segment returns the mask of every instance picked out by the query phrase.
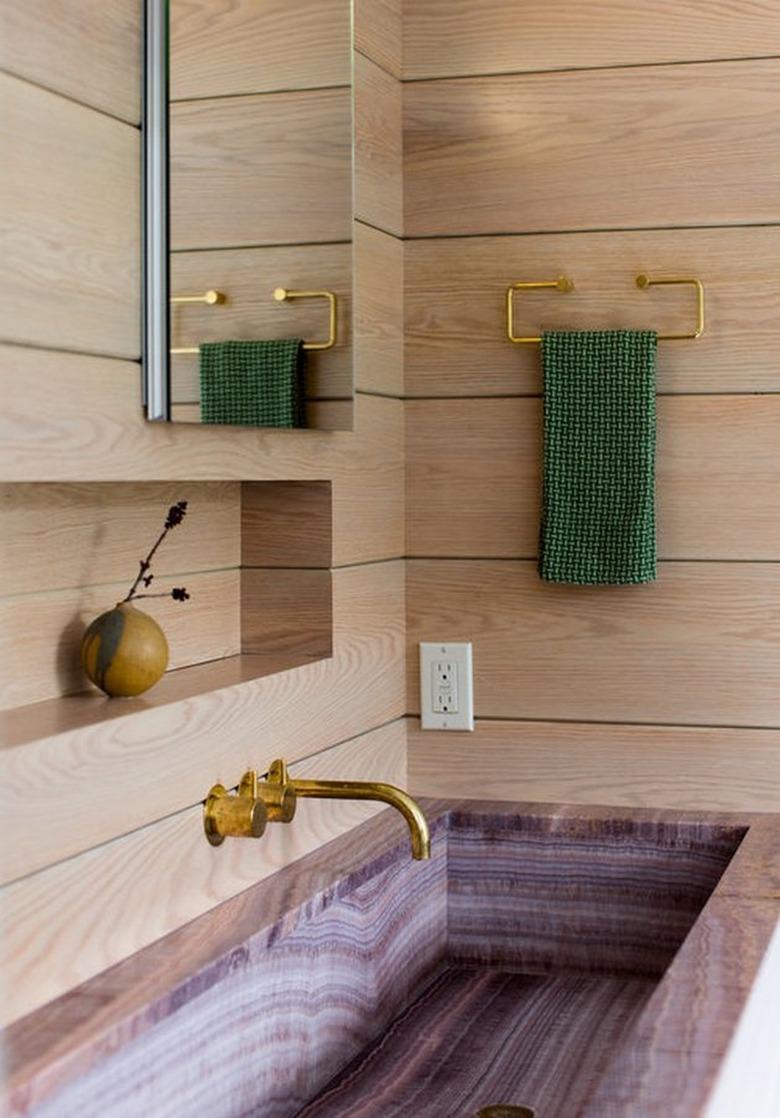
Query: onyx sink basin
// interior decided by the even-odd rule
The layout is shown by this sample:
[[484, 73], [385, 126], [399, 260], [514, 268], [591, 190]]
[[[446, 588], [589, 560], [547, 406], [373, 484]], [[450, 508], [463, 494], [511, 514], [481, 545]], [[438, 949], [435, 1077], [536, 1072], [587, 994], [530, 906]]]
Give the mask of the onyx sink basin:
[[702, 1116], [778, 918], [780, 831], [775, 817], [467, 801], [423, 803], [433, 831], [431, 861], [412, 862], [404, 825], [388, 810], [14, 1025], [9, 1031], [8, 1114], [175, 1118], [205, 1112], [215, 1118], [472, 1118], [481, 1111], [510, 1116], [530, 1107], [538, 1118], [694, 1118]]

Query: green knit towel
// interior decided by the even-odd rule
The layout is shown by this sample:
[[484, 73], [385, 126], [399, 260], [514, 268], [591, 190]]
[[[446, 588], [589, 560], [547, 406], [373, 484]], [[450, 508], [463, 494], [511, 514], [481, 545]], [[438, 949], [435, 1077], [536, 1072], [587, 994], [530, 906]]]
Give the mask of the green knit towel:
[[201, 422], [205, 424], [226, 424], [284, 428], [304, 426], [303, 355], [301, 338], [275, 340], [244, 340], [204, 343], [200, 347]]
[[547, 581], [582, 584], [642, 583], [656, 579], [654, 480], [656, 418], [655, 379], [656, 332], [636, 330], [558, 331], [545, 333], [541, 342], [544, 386], [544, 470], [539, 573]]

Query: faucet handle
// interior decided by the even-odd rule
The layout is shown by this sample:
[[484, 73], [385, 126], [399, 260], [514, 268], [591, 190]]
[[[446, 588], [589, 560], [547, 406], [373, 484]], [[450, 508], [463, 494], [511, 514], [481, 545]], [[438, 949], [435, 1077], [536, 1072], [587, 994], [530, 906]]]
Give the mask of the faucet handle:
[[251, 785], [246, 778], [252, 774], [246, 773], [236, 794], [232, 796], [222, 784], [216, 784], [210, 790], [204, 805], [204, 829], [209, 843], [214, 846], [220, 845], [226, 837], [259, 837], [263, 835], [268, 821], [268, 814], [264, 802], [252, 793]]
[[270, 764], [267, 781], [257, 782], [255, 795], [263, 802], [267, 812], [268, 821], [286, 823], [292, 821], [297, 807], [297, 796], [293, 784], [289, 778], [286, 763], [282, 759], [277, 759]]

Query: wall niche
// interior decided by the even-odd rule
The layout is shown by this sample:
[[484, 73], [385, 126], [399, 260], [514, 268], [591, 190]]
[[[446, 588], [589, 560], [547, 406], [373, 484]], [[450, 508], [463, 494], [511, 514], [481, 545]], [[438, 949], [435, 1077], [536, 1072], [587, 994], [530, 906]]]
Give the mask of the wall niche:
[[[332, 494], [329, 480], [304, 481], [97, 483], [23, 483], [0, 486], [3, 530], [0, 552], [3, 574], [0, 620], [3, 637], [0, 702], [8, 741], [17, 741], [173, 702], [332, 656]], [[154, 559], [155, 590], [185, 585], [191, 597], [186, 603], [155, 597], [138, 603], [164, 627], [170, 646], [169, 670], [156, 686], [137, 699], [108, 699], [89, 684], [78, 663], [81, 637], [88, 621], [124, 597], [144, 556], [162, 527], [168, 506], [185, 498], [189, 504], [184, 522], [167, 537]]]

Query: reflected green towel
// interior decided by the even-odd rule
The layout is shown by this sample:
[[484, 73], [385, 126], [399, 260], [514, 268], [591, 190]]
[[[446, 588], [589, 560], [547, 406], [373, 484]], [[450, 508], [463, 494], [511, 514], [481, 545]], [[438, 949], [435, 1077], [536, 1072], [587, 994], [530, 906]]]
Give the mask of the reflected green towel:
[[304, 427], [303, 351], [301, 338], [275, 340], [244, 340], [204, 343], [200, 347], [201, 422], [207, 424], [229, 424], [268, 427]]
[[544, 470], [539, 573], [547, 581], [583, 584], [642, 583], [656, 578], [654, 482], [656, 419], [655, 394], [655, 360], [657, 336], [653, 331], [612, 330], [608, 331], [556, 331], [543, 334], [542, 359], [544, 386]]

